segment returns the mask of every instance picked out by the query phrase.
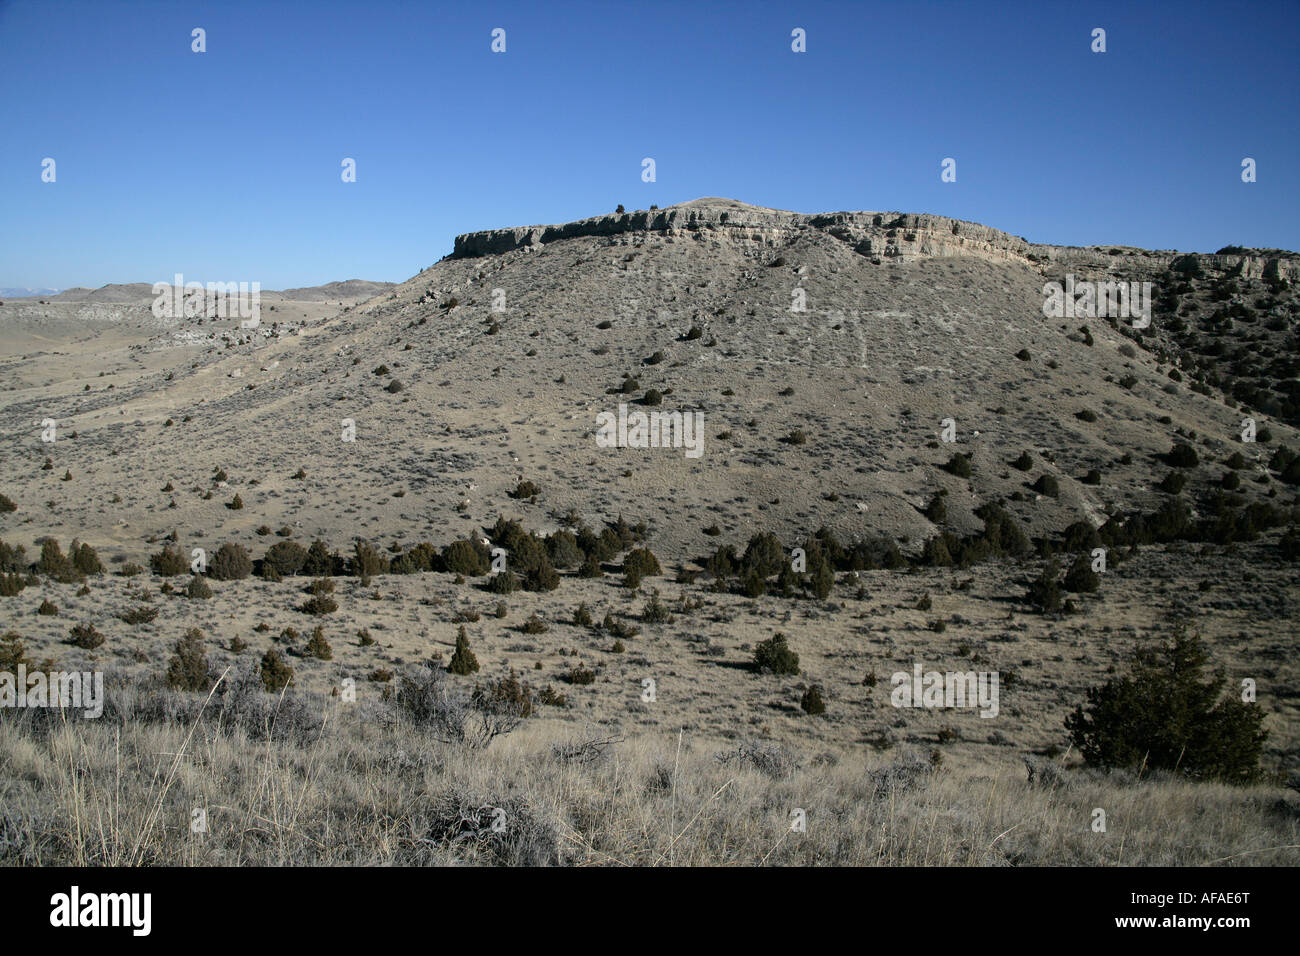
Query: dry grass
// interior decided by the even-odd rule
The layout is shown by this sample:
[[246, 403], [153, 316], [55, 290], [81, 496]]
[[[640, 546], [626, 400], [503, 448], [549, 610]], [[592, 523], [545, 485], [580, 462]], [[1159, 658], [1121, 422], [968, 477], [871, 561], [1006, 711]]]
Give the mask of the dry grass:
[[[613, 739], [606, 728], [578, 730], [571, 724], [535, 719], [483, 750], [433, 741], [386, 703], [350, 704], [316, 695], [283, 699], [257, 719], [234, 720], [216, 695], [179, 695], [145, 687], [130, 705], [95, 722], [9, 713], [0, 722], [0, 862], [28, 865], [294, 865], [470, 863], [604, 865], [1294, 865], [1300, 861], [1300, 811], [1280, 790], [1200, 784], [1158, 776], [1110, 775], [1068, 768], [1053, 785], [1031, 785], [1016, 766], [933, 767], [917, 754], [784, 753], [781, 760], [744, 757], [741, 747], [679, 734]], [[207, 833], [190, 832], [194, 809], [207, 808]], [[1093, 809], [1106, 809], [1108, 832], [1092, 832]], [[791, 831], [793, 809], [806, 810], [807, 832]], [[176, 698], [185, 698], [184, 719], [173, 717]]]

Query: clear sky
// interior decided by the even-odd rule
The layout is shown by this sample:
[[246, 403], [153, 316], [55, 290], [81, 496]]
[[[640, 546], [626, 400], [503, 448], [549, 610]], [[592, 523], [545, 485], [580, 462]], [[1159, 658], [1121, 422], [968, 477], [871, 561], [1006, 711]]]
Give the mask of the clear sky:
[[[485, 228], [555, 222], [715, 195], [800, 212], [871, 210], [937, 213], [980, 222], [1035, 241], [1209, 251], [1228, 244], [1299, 249], [1300, 3], [872, 2], [475, 2], [80, 2], [0, 0], [0, 286], [54, 287], [159, 280], [258, 281], [269, 290], [353, 278], [401, 281], [450, 252], [454, 234]], [[1257, 160], [1257, 183], [1241, 182], [1244, 157]], [[940, 182], [944, 158], [956, 159], [957, 182]], [[341, 182], [343, 158], [356, 160], [357, 182]], [[190, 50], [195, 27], [206, 30], [206, 53]], [[1106, 29], [1106, 53], [1090, 51], [1096, 27]], [[506, 30], [506, 53], [493, 53], [491, 31]], [[656, 160], [656, 183], [640, 178], [645, 156]], [[794, 28], [806, 30], [806, 53], [791, 51]], [[56, 182], [42, 182], [42, 160], [55, 159]]]

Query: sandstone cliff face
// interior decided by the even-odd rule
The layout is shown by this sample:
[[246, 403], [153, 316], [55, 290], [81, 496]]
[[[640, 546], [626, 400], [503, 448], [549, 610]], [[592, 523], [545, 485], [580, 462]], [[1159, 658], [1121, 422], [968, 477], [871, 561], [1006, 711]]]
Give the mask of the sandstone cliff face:
[[840, 212], [810, 215], [754, 206], [723, 198], [705, 198], [657, 210], [641, 210], [588, 218], [560, 225], [518, 227], [474, 232], [457, 236], [450, 259], [474, 258], [537, 249], [550, 242], [580, 237], [611, 237], [634, 233], [654, 233], [666, 236], [701, 235], [777, 247], [808, 230], [819, 230], [851, 246], [858, 253], [879, 262], [964, 257], [997, 263], [1018, 262], [1047, 273], [1073, 271], [1081, 275], [1123, 272], [1156, 273], [1194, 259], [1207, 271], [1240, 271], [1242, 278], [1258, 278], [1270, 275], [1289, 280], [1300, 278], [1300, 257], [1287, 253], [1273, 255], [1250, 252], [1238, 255], [1185, 254], [1170, 250], [1152, 251], [1128, 247], [1076, 247], [1034, 243], [987, 226], [937, 215], [890, 212]]

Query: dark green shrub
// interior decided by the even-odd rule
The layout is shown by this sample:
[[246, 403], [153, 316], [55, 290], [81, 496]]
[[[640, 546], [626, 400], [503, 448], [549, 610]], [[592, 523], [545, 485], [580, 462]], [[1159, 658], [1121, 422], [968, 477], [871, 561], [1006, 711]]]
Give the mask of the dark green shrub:
[[1170, 641], [1136, 650], [1128, 673], [1089, 690], [1086, 705], [1079, 705], [1065, 722], [1071, 738], [1088, 763], [1101, 767], [1154, 768], [1239, 784], [1253, 783], [1262, 777], [1259, 761], [1268, 731], [1262, 729], [1264, 713], [1256, 702], [1245, 703], [1231, 689], [1223, 670], [1208, 672], [1209, 655], [1199, 638], [1177, 625]]
[[488, 589], [491, 593], [505, 595], [513, 593], [520, 588], [519, 579], [510, 571], [506, 570], [490, 576]]
[[86, 575], [103, 573], [104, 568], [95, 550], [88, 544], [74, 542], [70, 550], [70, 557], [74, 568], [79, 572]]
[[309, 598], [300, 608], [303, 613], [320, 616], [332, 613], [338, 609], [338, 605], [332, 596], [325, 594], [318, 594]]
[[79, 624], [72, 627], [70, 633], [72, 643], [79, 648], [86, 650], [93, 650], [104, 644], [106, 638], [91, 624]]
[[316, 576], [327, 576], [335, 573], [335, 562], [326, 545], [322, 540], [316, 539], [308, 549], [306, 558], [300, 570], [301, 574]]
[[1047, 561], [1038, 579], [1032, 582], [1026, 595], [1026, 600], [1045, 612], [1052, 613], [1060, 610], [1062, 602], [1060, 588], [1058, 581], [1059, 567], [1054, 557]]
[[773, 533], [756, 534], [751, 538], [740, 562], [741, 571], [753, 571], [760, 577], [765, 578], [778, 573], [788, 563], [781, 542]]
[[662, 602], [658, 589], [654, 589], [650, 598], [643, 609], [641, 615], [641, 620], [646, 623], [651, 624], [665, 623], [671, 621], [672, 617], [666, 605]]
[[812, 716], [820, 715], [825, 713], [826, 707], [821, 688], [815, 684], [808, 687], [801, 698], [800, 705], [803, 711]]
[[264, 569], [271, 568], [281, 576], [292, 576], [302, 570], [307, 561], [308, 551], [294, 541], [279, 541], [270, 547], [263, 558], [262, 565]]
[[809, 581], [812, 592], [817, 599], [824, 600], [831, 594], [835, 580], [833, 571], [828, 563], [822, 563], [817, 566], [816, 570], [811, 573]]
[[45, 574], [58, 581], [65, 582], [76, 579], [77, 573], [72, 563], [62, 551], [56, 540], [48, 538], [43, 541], [41, 555], [36, 568], [37, 573]]
[[190, 628], [175, 646], [175, 652], [169, 661], [166, 676], [167, 684], [174, 689], [195, 692], [207, 689], [209, 666], [206, 656], [202, 634], [197, 628]]
[[462, 624], [459, 628], [454, 651], [448, 666], [448, 672], [461, 676], [466, 676], [479, 670], [479, 664], [470, 647], [465, 628]]
[[351, 568], [354, 575], [365, 580], [375, 575], [389, 573], [389, 564], [388, 559], [366, 541], [355, 541]]
[[948, 462], [941, 466], [944, 470], [957, 477], [962, 478], [970, 478], [972, 474], [972, 470], [970, 460], [970, 456], [960, 453], [954, 453], [951, 457]]
[[36, 666], [35, 662], [26, 656], [25, 646], [18, 633], [14, 631], [8, 631], [0, 639], [0, 672], [5, 672], [16, 675], [19, 665], [32, 669]]
[[0, 513], [11, 513], [15, 511], [17, 507], [15, 503], [6, 495], [0, 494]]
[[305, 647], [306, 654], [317, 659], [327, 661], [332, 659], [332, 649], [324, 635], [323, 628], [318, 624], [314, 629], [311, 637]]
[[1157, 489], [1167, 494], [1176, 495], [1182, 491], [1186, 484], [1186, 476], [1179, 472], [1170, 471], [1157, 485]]
[[151, 623], [157, 616], [158, 612], [158, 608], [146, 605], [130, 609], [118, 615], [124, 622], [131, 625], [136, 625], [146, 623]]
[[799, 655], [789, 647], [786, 636], [778, 631], [771, 639], [756, 644], [754, 652], [754, 667], [759, 673], [768, 672], [778, 675], [791, 675], [799, 673]]
[[595, 671], [580, 664], [572, 666], [569, 670], [558, 675], [560, 680], [570, 684], [580, 686], [593, 684], [596, 676]]
[[1046, 496], [1053, 497], [1059, 496], [1059, 483], [1056, 477], [1048, 474], [1043, 474], [1035, 483], [1032, 487], [1034, 491]]
[[190, 564], [181, 553], [170, 545], [166, 545], [164, 549], [149, 557], [149, 567], [153, 568], [153, 573], [164, 578], [170, 578], [190, 572]]
[[293, 683], [293, 669], [284, 660], [277, 650], [271, 649], [264, 654], [260, 664], [259, 675], [266, 691], [273, 693], [279, 693]]
[[534, 592], [552, 591], [558, 588], [560, 581], [559, 574], [551, 565], [548, 559], [544, 558], [541, 563], [535, 565], [528, 570], [524, 577], [524, 586], [526, 590]]
[[514, 490], [508, 493], [511, 498], [525, 500], [533, 498], [540, 494], [540, 490], [536, 484], [531, 481], [520, 481]]
[[210, 577], [218, 581], [238, 580], [249, 577], [252, 570], [252, 562], [247, 552], [240, 544], [224, 543], [211, 560], [208, 571]]
[[487, 574], [490, 569], [490, 550], [478, 541], [463, 539], [453, 542], [444, 549], [443, 554], [444, 565], [449, 573], [458, 574], [475, 577]]
[[1185, 443], [1174, 443], [1171, 449], [1164, 457], [1165, 462], [1171, 467], [1182, 468], [1196, 468], [1199, 464], [1199, 459], [1195, 449]]
[[1073, 562], [1065, 577], [1063, 587], [1068, 591], [1074, 593], [1089, 593], [1096, 592], [1099, 588], [1099, 576], [1092, 570], [1091, 563], [1088, 557], [1080, 554]]
[[547, 553], [553, 566], [559, 569], [565, 569], [579, 566], [584, 561], [584, 554], [578, 543], [576, 536], [571, 532], [564, 530], [558, 530], [547, 537], [546, 542]]
[[625, 573], [636, 570], [643, 576], [656, 576], [662, 574], [662, 569], [655, 555], [648, 548], [637, 548], [628, 552], [623, 563], [623, 569]]

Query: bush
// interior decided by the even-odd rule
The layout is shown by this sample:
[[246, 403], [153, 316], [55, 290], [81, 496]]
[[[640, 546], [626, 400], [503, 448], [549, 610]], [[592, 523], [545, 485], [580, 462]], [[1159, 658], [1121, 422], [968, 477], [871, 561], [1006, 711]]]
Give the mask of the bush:
[[48, 600], [42, 600], [37, 610], [38, 615], [47, 616], [58, 616], [58, 610], [57, 606]]
[[335, 560], [322, 540], [316, 539], [309, 548], [303, 565], [300, 570], [304, 575], [323, 576], [331, 575], [335, 569]]
[[76, 578], [77, 574], [71, 561], [63, 553], [56, 540], [48, 538], [43, 541], [41, 555], [36, 568], [37, 572], [48, 575], [52, 578], [65, 583]]
[[338, 605], [332, 596], [325, 594], [317, 594], [310, 597], [299, 609], [304, 613], [316, 616], [332, 613], [338, 609]]
[[266, 553], [262, 561], [263, 570], [270, 568], [282, 577], [294, 575], [303, 569], [308, 557], [308, 551], [298, 544], [288, 540], [278, 542], [271, 546]]
[[970, 462], [970, 456], [960, 453], [954, 453], [951, 457], [948, 462], [941, 466], [944, 470], [957, 477], [962, 478], [970, 478], [972, 474], [972, 470]]
[[0, 494], [0, 513], [11, 513], [15, 511], [17, 507], [15, 503], [8, 497], [6, 495]]
[[596, 676], [595, 671], [580, 664], [571, 667], [569, 670], [558, 675], [560, 680], [570, 684], [580, 686], [593, 684]]
[[196, 628], [190, 628], [175, 646], [175, 652], [169, 662], [166, 674], [167, 685], [175, 689], [194, 692], [205, 690], [207, 686], [209, 666], [206, 656], [201, 632]]
[[190, 580], [186, 590], [186, 597], [193, 599], [207, 599], [211, 598], [213, 593], [210, 587], [204, 578], [198, 575], [193, 575]]
[[1171, 449], [1165, 456], [1165, 461], [1170, 467], [1183, 468], [1196, 468], [1199, 464], [1199, 459], [1196, 452], [1190, 445], [1183, 443], [1174, 443]]
[[650, 599], [645, 606], [641, 614], [641, 620], [646, 623], [651, 624], [665, 623], [671, 621], [672, 617], [666, 605], [661, 601], [658, 589], [654, 589]]
[[1076, 418], [1087, 423], [1093, 423], [1097, 421], [1098, 417], [1095, 412], [1085, 409], [1076, 413]]
[[590, 627], [594, 623], [589, 608], [583, 601], [574, 612], [572, 619], [572, 623], [577, 626]]
[[576, 536], [571, 532], [563, 530], [558, 530], [547, 537], [546, 542], [547, 553], [553, 566], [562, 569], [572, 568], [580, 565], [584, 559], [584, 554], [578, 543]]
[[1032, 487], [1035, 492], [1051, 497], [1057, 497], [1060, 491], [1058, 479], [1051, 475], [1043, 474], [1035, 483]]
[[231, 510], [243, 510], [244, 504], [241, 497], [237, 492], [231, 501], [232, 502], [227, 503], [226, 507]]
[[508, 493], [510, 497], [515, 499], [524, 500], [533, 498], [540, 494], [540, 489], [536, 484], [530, 481], [520, 481], [515, 489]]
[[259, 674], [261, 680], [266, 691], [274, 693], [279, 693], [293, 683], [293, 669], [284, 660], [277, 650], [270, 649], [263, 656], [261, 660]]
[[479, 671], [479, 664], [470, 647], [466, 631], [462, 624], [458, 630], [455, 648], [447, 669], [450, 673], [463, 676]]
[[1039, 578], [1032, 582], [1026, 595], [1026, 600], [1039, 608], [1044, 612], [1051, 613], [1059, 611], [1062, 604], [1060, 588], [1058, 582], [1059, 566], [1053, 557], [1047, 561]]
[[625, 573], [630, 573], [635, 570], [642, 576], [656, 576], [662, 574], [662, 569], [656, 557], [649, 549], [643, 548], [631, 550], [626, 556], [623, 563], [623, 569]]
[[17, 632], [9, 631], [0, 638], [0, 672], [16, 674], [18, 667], [22, 665], [30, 669], [35, 667], [35, 662], [26, 657], [25, 646]]
[[535, 705], [533, 694], [528, 683], [520, 680], [513, 667], [508, 676], [487, 681], [484, 688], [476, 688], [471, 701], [474, 706], [488, 713], [522, 718], [526, 718], [534, 713]]
[[95, 550], [85, 543], [78, 544], [75, 540], [70, 550], [70, 557], [74, 568], [79, 572], [86, 575], [103, 573], [104, 568]]
[[93, 650], [104, 644], [105, 638], [101, 633], [97, 631], [93, 624], [78, 624], [71, 628], [70, 634], [72, 643], [79, 648], [86, 650]]
[[462, 539], [453, 542], [443, 550], [443, 561], [447, 572], [475, 577], [487, 574], [490, 569], [490, 552], [488, 548], [477, 541]]
[[1208, 674], [1208, 653], [1201, 641], [1179, 624], [1169, 642], [1136, 650], [1128, 673], [1089, 690], [1086, 705], [1079, 705], [1066, 721], [1066, 729], [1087, 762], [1100, 767], [1149, 767], [1238, 784], [1254, 783], [1263, 775], [1258, 763], [1267, 734], [1262, 728], [1264, 713], [1257, 703], [1246, 703], [1229, 690], [1229, 682], [1221, 669]]
[[351, 566], [352, 572], [364, 581], [375, 575], [389, 572], [389, 561], [368, 542], [358, 540], [354, 544]]
[[323, 628], [318, 624], [314, 629], [311, 637], [305, 647], [307, 655], [323, 661], [332, 660], [332, 649], [324, 635]]
[[1088, 485], [1096, 486], [1101, 484], [1102, 477], [1099, 469], [1090, 469], [1082, 479], [1080, 479], [1081, 483]]
[[224, 543], [210, 561], [209, 574], [214, 580], [224, 581], [231, 580], [237, 580], [249, 577], [252, 570], [252, 562], [247, 552], [240, 544]]
[[1073, 593], [1091, 593], [1099, 590], [1099, 577], [1092, 569], [1090, 559], [1086, 556], [1080, 554], [1072, 564], [1064, 579], [1064, 588]]
[[519, 579], [510, 571], [506, 570], [490, 576], [488, 590], [493, 594], [506, 595], [516, 592], [520, 587]]
[[130, 609], [124, 612], [120, 616], [121, 620], [130, 625], [136, 625], [146, 623], [151, 623], [156, 617], [158, 613], [158, 608], [145, 605], [139, 607]]
[[529, 569], [525, 575], [524, 582], [524, 589], [535, 592], [552, 591], [558, 588], [560, 581], [559, 575], [546, 558], [539, 563]]
[[821, 688], [814, 684], [805, 691], [801, 698], [800, 705], [803, 711], [812, 716], [824, 714], [826, 707]]
[[1157, 489], [1167, 494], [1176, 495], [1182, 491], [1186, 484], [1186, 476], [1179, 472], [1174, 472], [1170, 471], [1157, 485]]
[[770, 639], [757, 644], [754, 651], [754, 668], [761, 673], [768, 671], [777, 675], [791, 675], [799, 673], [799, 655], [789, 647], [785, 635], [779, 632]]
[[1028, 451], [1023, 451], [1018, 458], [1011, 463], [1012, 467], [1025, 472], [1029, 471], [1033, 466], [1033, 459], [1031, 455]]
[[178, 575], [188, 574], [190, 570], [190, 564], [181, 553], [170, 545], [166, 545], [164, 549], [149, 557], [149, 567], [153, 568], [153, 573], [164, 578], [173, 578]]

